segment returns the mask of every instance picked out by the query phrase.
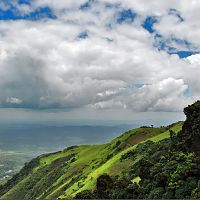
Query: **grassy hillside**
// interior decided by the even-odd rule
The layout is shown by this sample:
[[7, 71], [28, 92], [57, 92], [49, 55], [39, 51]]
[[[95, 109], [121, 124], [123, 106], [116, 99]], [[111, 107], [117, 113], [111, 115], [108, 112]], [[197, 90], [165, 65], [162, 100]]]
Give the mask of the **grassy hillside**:
[[43, 155], [33, 160], [29, 163], [17, 174], [3, 186], [0, 189], [0, 194], [1, 198], [12, 199], [31, 199], [36, 198], [43, 199], [68, 198], [73, 197], [77, 194], [85, 190], [91, 190], [95, 189], [97, 177], [107, 172], [111, 176], [122, 176], [127, 171], [131, 170], [132, 165], [140, 158], [130, 159], [126, 159], [122, 161], [123, 156], [129, 152], [135, 150], [138, 144], [143, 143], [148, 140], [157, 142], [169, 137], [169, 131], [170, 129], [176, 132], [180, 131], [182, 126], [182, 122], [179, 122], [170, 126], [158, 128], [154, 128], [146, 127], [134, 129], [127, 132], [117, 138], [106, 144], [98, 145], [89, 145], [73, 146], [56, 153]]
[[[116, 161], [112, 159], [108, 161], [109, 163], [113, 160], [114, 164], [113, 169], [117, 168], [115, 175], [109, 166], [110, 171], [104, 170], [99, 170], [102, 172], [107, 172], [103, 174], [99, 173], [96, 182], [95, 187], [91, 188], [89, 180], [85, 188], [79, 190], [75, 197], [77, 199], [147, 199], [200, 199], [200, 120], [200, 100], [195, 103], [185, 108], [184, 112], [186, 115], [186, 120], [183, 125], [181, 131], [177, 132], [178, 128], [177, 124], [170, 128], [169, 134], [165, 132], [151, 138], [147, 141], [137, 144], [124, 150], [114, 157], [118, 157], [120, 154], [120, 159], [116, 159]], [[130, 165], [124, 171], [122, 167]]]

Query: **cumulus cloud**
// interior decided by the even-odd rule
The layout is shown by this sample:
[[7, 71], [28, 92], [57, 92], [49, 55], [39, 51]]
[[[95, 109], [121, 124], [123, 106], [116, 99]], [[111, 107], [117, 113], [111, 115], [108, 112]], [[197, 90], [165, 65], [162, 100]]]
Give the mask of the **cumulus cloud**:
[[[39, 1], [35, 0], [29, 5], [16, 5], [25, 12], [30, 12], [38, 8], [48, 6], [58, 18], [34, 21], [26, 20], [2, 21], [0, 25], [0, 107], [16, 107], [36, 109], [52, 109], [56, 108], [69, 109], [88, 107], [95, 109], [107, 109], [111, 108], [128, 109], [135, 111], [177, 111], [182, 110], [184, 106], [200, 97], [199, 79], [197, 75], [200, 71], [198, 55], [194, 55], [187, 59], [182, 60], [176, 55], [170, 55], [163, 51], [159, 51], [153, 46], [155, 35], [150, 33], [141, 26], [145, 18], [150, 15], [160, 17], [159, 23], [155, 25], [156, 30], [165, 37], [169, 39], [173, 34], [178, 38], [187, 39], [198, 46], [200, 39], [197, 35], [199, 27], [196, 19], [192, 18], [190, 4], [195, 11], [200, 5], [197, 1], [168, 1], [164, 2], [156, 1], [119, 1], [90, 1], [96, 5], [81, 11], [80, 6], [86, 2], [77, 0], [59, 1], [49, 0]], [[131, 9], [138, 15], [133, 22], [117, 24], [116, 15], [123, 9]], [[167, 15], [172, 5], [179, 11], [185, 21], [179, 22], [176, 16]], [[78, 38], [81, 32], [87, 32], [88, 37]], [[177, 48], [184, 48], [180, 44]], [[197, 33], [193, 32], [196, 26]]]
[[197, 55], [193, 55], [187, 58], [188, 61], [192, 64], [193, 64], [193, 67], [195, 67], [195, 66], [200, 64], [200, 54], [195, 54]]
[[169, 111], [169, 107], [171, 111], [177, 111], [182, 109], [184, 105], [190, 101], [186, 102], [186, 99], [184, 99], [184, 93], [188, 88], [188, 86], [184, 83], [183, 79], [180, 79], [168, 78], [156, 83], [155, 83], [151, 85], [145, 85], [135, 92], [131, 97], [129, 102], [132, 109], [133, 108], [139, 111]]

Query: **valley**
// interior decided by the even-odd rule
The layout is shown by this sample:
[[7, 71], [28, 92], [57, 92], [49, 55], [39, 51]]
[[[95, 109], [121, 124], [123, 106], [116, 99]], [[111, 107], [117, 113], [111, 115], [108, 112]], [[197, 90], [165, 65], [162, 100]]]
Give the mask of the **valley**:
[[102, 143], [108, 141], [113, 138], [117, 136], [132, 125], [106, 126], [92, 126], [87, 125], [75, 126], [64, 125], [60, 126], [56, 125], [26, 124], [13, 124], [11, 125], [1, 125], [0, 132], [0, 184], [4, 183], [22, 168], [24, 164], [28, 162], [39, 155], [52, 152], [58, 151], [70, 146], [77, 144], [87, 144]]

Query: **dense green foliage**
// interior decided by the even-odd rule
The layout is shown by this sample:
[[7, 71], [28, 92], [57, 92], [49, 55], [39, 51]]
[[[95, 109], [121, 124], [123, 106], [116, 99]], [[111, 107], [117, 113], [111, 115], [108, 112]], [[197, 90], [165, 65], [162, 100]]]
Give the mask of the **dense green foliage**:
[[[146, 142], [137, 146], [135, 150], [129, 152], [121, 157], [121, 163], [128, 159], [132, 160], [136, 160], [139, 156], [140, 158], [136, 163], [132, 165], [131, 169], [121, 177], [112, 177], [112, 178], [108, 175], [104, 175], [100, 176], [97, 180], [96, 190], [91, 194], [87, 194], [88, 196], [91, 195], [92, 198], [105, 198], [109, 199], [118, 198], [120, 199], [123, 198], [130, 199], [128, 198], [151, 199], [158, 199], [165, 198], [167, 199], [200, 198], [200, 158], [193, 153], [185, 153], [181, 151], [176, 151], [176, 149], [171, 149], [171, 139], [166, 139], [156, 143], [149, 141]], [[107, 180], [109, 180], [109, 184], [106, 184], [102, 176], [105, 177], [107, 176]], [[133, 181], [137, 177], [141, 177], [139, 183]], [[105, 187], [98, 187], [100, 181]], [[76, 198], [83, 198], [81, 192]], [[86, 192], [84, 191], [83, 193], [86, 197]]]
[[200, 115], [200, 101], [197, 101], [197, 102], [191, 105], [190, 105], [184, 109], [184, 112], [186, 116], [186, 120], [184, 123], [183, 128], [180, 134], [179, 140], [180, 146], [183, 146], [186, 151], [195, 152], [196, 155], [200, 155]]

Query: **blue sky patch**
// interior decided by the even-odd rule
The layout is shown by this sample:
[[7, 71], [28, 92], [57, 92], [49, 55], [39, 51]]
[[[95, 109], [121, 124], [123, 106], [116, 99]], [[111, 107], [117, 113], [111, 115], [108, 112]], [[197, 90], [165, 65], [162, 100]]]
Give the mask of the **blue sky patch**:
[[24, 15], [21, 14], [17, 9], [13, 8], [12, 8], [8, 10], [4, 10], [0, 9], [0, 20], [38, 20], [46, 18], [53, 19], [57, 18], [56, 17], [53, 13], [51, 9], [48, 7], [43, 7], [36, 9], [36, 10]]
[[[154, 47], [155, 47], [160, 51], [165, 51], [169, 54], [176, 54], [181, 58], [185, 58], [194, 54], [195, 54], [199, 53], [196, 51], [195, 52], [192, 43], [184, 39], [180, 39], [175, 37], [176, 36], [171, 36], [171, 38], [165, 38], [161, 35], [153, 28], [154, 24], [159, 22], [158, 18], [157, 18], [154, 16], [148, 16], [142, 25], [142, 27], [148, 31], [150, 33], [155, 33], [154, 36]], [[180, 16], [182, 15], [175, 9], [170, 9], [169, 11], [169, 15], [175, 15], [179, 20], [181, 23], [184, 19]], [[182, 47], [187, 50], [176, 49], [173, 45], [172, 47], [172, 42], [174, 42], [178, 45], [182, 46]]]
[[10, 10], [5, 10], [7, 11], [3, 10], [0, 9], [0, 20], [9, 20], [13, 19], [11, 20], [17, 19], [17, 17], [15, 13], [14, 12]]
[[145, 20], [143, 24], [142, 23], [142, 27], [148, 31], [150, 33], [156, 32], [155, 31], [153, 27], [154, 24], [158, 22], [158, 19], [154, 16], [148, 16]]
[[[173, 54], [177, 54], [181, 59], [196, 54], [200, 53], [199, 51], [193, 49], [193, 47], [192, 43], [188, 42], [187, 40], [183, 40], [178, 38], [172, 37], [170, 39], [166, 39], [164, 38], [159, 34], [155, 34], [154, 39], [155, 39], [154, 43], [154, 47], [158, 49], [160, 51], [164, 51], [171, 55]], [[170, 41], [173, 41], [179, 44], [183, 45], [186, 50], [177, 49], [171, 45]]]
[[53, 13], [51, 9], [48, 7], [42, 7], [44, 8], [39, 8], [36, 10], [25, 16], [24, 15], [24, 19], [37, 20], [44, 18], [56, 19], [56, 17]]
[[30, 5], [31, 4], [31, 0], [18, 0], [16, 1], [20, 4], [25, 4]]
[[135, 17], [137, 16], [136, 13], [135, 13], [130, 9], [126, 10], [124, 10], [120, 11], [117, 15], [117, 23], [122, 24], [120, 23], [128, 22], [129, 22], [129, 23], [134, 21]]
[[176, 52], [171, 52], [168, 54], [176, 54], [180, 57], [178, 58], [186, 58], [192, 55], [199, 54], [200, 52], [190, 51], [178, 51]]

